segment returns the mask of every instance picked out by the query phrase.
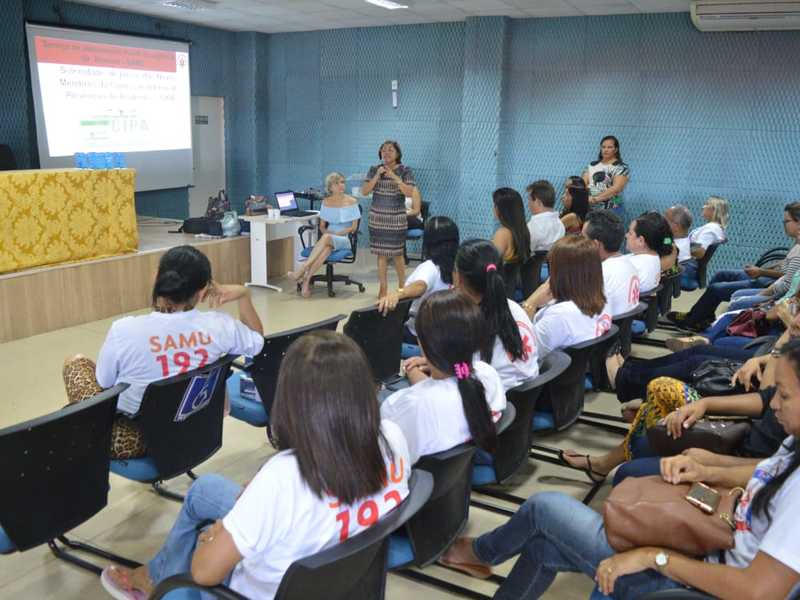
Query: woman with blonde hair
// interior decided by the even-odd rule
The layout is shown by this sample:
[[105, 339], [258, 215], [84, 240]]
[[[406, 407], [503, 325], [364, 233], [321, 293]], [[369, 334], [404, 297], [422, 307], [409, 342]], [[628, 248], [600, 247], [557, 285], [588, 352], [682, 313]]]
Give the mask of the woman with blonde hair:
[[336, 251], [352, 251], [349, 235], [357, 230], [361, 216], [357, 200], [351, 196], [345, 194], [346, 179], [340, 172], [332, 172], [325, 177], [325, 187], [328, 194], [323, 201], [320, 212], [320, 237], [314, 246], [307, 260], [300, 269], [289, 273], [289, 277], [297, 281], [302, 281], [302, 295], [307, 298], [311, 296], [310, 284], [311, 278], [321, 267], [332, 253]]
[[726, 241], [727, 237], [725, 231], [729, 222], [729, 204], [726, 199], [718, 196], [710, 196], [706, 201], [702, 209], [702, 215], [707, 223], [690, 231], [689, 236], [691, 259], [682, 263], [684, 270], [681, 279], [681, 287], [685, 290], [693, 290], [700, 286], [697, 280], [698, 260], [704, 257], [709, 246]]

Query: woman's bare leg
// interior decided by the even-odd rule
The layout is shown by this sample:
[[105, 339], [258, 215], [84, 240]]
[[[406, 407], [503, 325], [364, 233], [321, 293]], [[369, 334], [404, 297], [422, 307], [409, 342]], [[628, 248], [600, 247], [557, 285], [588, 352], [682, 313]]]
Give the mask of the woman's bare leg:
[[312, 276], [319, 268], [324, 261], [324, 259], [314, 268], [312, 268], [318, 260], [320, 255], [327, 251], [325, 255], [326, 259], [333, 249], [333, 241], [330, 235], [326, 233], [322, 235], [313, 248], [306, 262], [302, 264], [300, 268], [296, 271], [289, 271], [288, 276], [295, 281], [300, 281], [310, 272]]
[[402, 255], [394, 256], [393, 259], [394, 266], [398, 279], [398, 288], [404, 287], [405, 281], [405, 275], [406, 265], [404, 256]]
[[388, 281], [388, 257], [384, 256], [378, 256], [377, 261], [378, 266], [379, 288], [378, 298], [381, 298], [387, 294], [388, 288], [387, 279]]
[[301, 292], [304, 297], [309, 297], [311, 293], [310, 288], [311, 277], [318, 271], [330, 255], [332, 252], [332, 246], [326, 245], [317, 255], [313, 263], [309, 264], [308, 265], [304, 275]]

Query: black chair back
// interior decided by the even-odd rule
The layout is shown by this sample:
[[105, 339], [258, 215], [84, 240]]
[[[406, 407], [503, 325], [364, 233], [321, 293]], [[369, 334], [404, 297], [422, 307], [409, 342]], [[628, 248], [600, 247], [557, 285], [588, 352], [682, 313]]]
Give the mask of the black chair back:
[[333, 317], [314, 323], [283, 332], [276, 333], [265, 337], [263, 349], [254, 359], [253, 363], [249, 370], [268, 415], [270, 414], [274, 398], [278, 374], [282, 360], [292, 342], [308, 332], [321, 329], [335, 331], [339, 323], [346, 315], [338, 314]]
[[211, 456], [221, 447], [224, 415], [225, 383], [230, 373], [231, 363], [238, 357], [231, 355], [223, 357], [207, 366], [149, 384], [144, 393], [139, 414], [136, 421], [143, 434], [148, 451], [147, 456], [153, 460], [159, 473], [159, 480], [165, 480], [185, 473]]
[[[275, 600], [382, 600], [385, 595], [386, 563], [389, 535], [409, 520], [427, 502], [433, 488], [433, 478], [428, 472], [413, 470], [409, 482], [409, 495], [399, 506], [369, 528], [341, 543], [310, 556], [296, 560], [285, 573], [275, 596]], [[151, 600], [160, 600], [170, 592], [179, 589], [197, 589], [222, 600], [246, 600], [248, 599], [224, 586], [205, 587], [196, 584], [188, 574], [173, 575], [161, 582], [150, 597]]]
[[714, 243], [708, 246], [703, 257], [697, 261], [698, 265], [697, 272], [697, 277], [700, 289], [706, 288], [707, 282], [707, 271], [708, 265], [719, 246], [727, 242], [727, 240], [722, 240], [724, 241]]
[[65, 533], [86, 521], [106, 506], [109, 487], [109, 452], [118, 394], [129, 386], [121, 384], [102, 392], [94, 397], [41, 417], [0, 429], [0, 484], [6, 491], [0, 495], [0, 524], [19, 552], [37, 546]]
[[17, 164], [15, 156], [10, 146], [6, 145], [0, 145], [0, 171], [13, 170], [17, 169]]
[[414, 552], [414, 565], [420, 567], [433, 563], [455, 540], [464, 528], [468, 519], [471, 488], [472, 460], [476, 447], [470, 443], [460, 445], [445, 451], [421, 457], [414, 468], [429, 472], [433, 476], [434, 487], [429, 500], [406, 524], [405, 530]]
[[679, 267], [674, 272], [662, 277], [660, 283], [661, 289], [657, 295], [659, 314], [665, 314], [671, 310], [672, 301], [675, 296], [675, 288], [680, 289], [680, 280], [683, 273], [683, 268]]
[[532, 419], [537, 401], [545, 385], [563, 373], [569, 366], [571, 359], [565, 352], [553, 351], [545, 357], [540, 367], [539, 375], [506, 392], [507, 403], [514, 407], [516, 414], [512, 423], [502, 431], [498, 423], [499, 430], [497, 449], [494, 455], [494, 468], [497, 482], [502, 483], [514, 474], [523, 463], [527, 462], [532, 439]]
[[593, 353], [603, 354], [618, 335], [618, 327], [612, 324], [609, 330], [601, 336], [564, 349], [565, 353], [570, 357], [571, 362], [561, 375], [545, 386], [539, 401], [539, 405], [553, 411], [554, 426], [557, 431], [565, 429], [575, 422], [583, 410], [585, 394], [585, 377], [590, 364]]
[[520, 268], [519, 273], [520, 280], [523, 296], [526, 300], [541, 284], [541, 270], [543, 265], [547, 258], [548, 251], [536, 251], [531, 256]]
[[522, 263], [518, 262], [503, 262], [502, 267], [502, 274], [505, 286], [505, 292], [507, 297], [513, 299], [516, 291], [520, 286], [520, 274]]
[[395, 310], [388, 313], [385, 317], [379, 313], [376, 306], [359, 309], [353, 311], [343, 329], [343, 333], [353, 339], [362, 349], [366, 355], [372, 369], [373, 377], [376, 382], [384, 381], [398, 374], [400, 364], [405, 323], [412, 302], [410, 299], [399, 302]]
[[786, 247], [775, 247], [764, 252], [755, 263], [755, 266], [766, 268], [777, 268], [786, 257], [790, 248]]
[[648, 308], [648, 304], [644, 302], [639, 302], [637, 306], [630, 310], [614, 317], [612, 322], [619, 328], [619, 336], [622, 354], [625, 358], [630, 355], [632, 342], [632, 324], [637, 318], [642, 319]]

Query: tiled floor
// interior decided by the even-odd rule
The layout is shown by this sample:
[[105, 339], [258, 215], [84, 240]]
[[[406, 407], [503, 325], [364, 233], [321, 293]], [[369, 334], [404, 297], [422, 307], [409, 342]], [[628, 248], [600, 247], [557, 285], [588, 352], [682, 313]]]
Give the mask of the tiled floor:
[[[65, 357], [79, 352], [95, 358], [112, 318], [0, 345], [0, 378], [4, 388], [0, 409], [0, 428], [50, 412], [65, 404], [61, 375], [61, 365]], [[74, 538], [91, 542], [142, 562], [152, 556], [167, 533], [178, 511], [178, 504], [157, 496], [146, 486], [124, 480], [111, 474], [112, 486], [108, 506], [88, 522], [73, 531]], [[55, 559], [45, 546], [24, 552], [0, 557], [0, 598], [40, 599], [53, 597], [88, 600], [108, 598], [97, 578]], [[320, 286], [310, 300], [304, 300], [293, 294], [253, 290], [254, 301], [268, 333], [284, 330], [371, 304], [377, 292], [375, 266], [366, 254], [350, 270], [368, 286], [363, 295], [354, 288], [339, 288], [337, 298], [330, 299]], [[232, 419], [226, 419], [224, 446], [212, 459], [197, 469], [197, 473], [216, 472], [242, 482], [250, 478], [273, 451], [266, 441], [265, 432]], [[548, 464], [531, 462], [516, 476], [512, 492], [525, 497], [540, 490], [559, 490], [580, 498], [588, 489], [585, 478], [578, 472], [558, 468]], [[546, 439], [548, 444], [597, 452], [614, 446], [621, 438], [577, 424], [566, 432]], [[559, 577], [545, 598], [571, 600], [587, 599], [592, 587], [590, 579], [582, 575], [565, 574]], [[392, 600], [455, 597], [390, 574], [387, 595]], [[479, 534], [503, 522], [504, 518], [480, 509], [472, 509], [467, 534]], [[425, 570], [491, 595], [495, 586], [434, 567]], [[616, 398], [608, 394], [590, 394], [586, 399], [593, 410], [612, 412], [618, 410]], [[169, 483], [170, 488], [181, 491], [187, 487], [188, 479], [182, 478]], [[634, 352], [641, 356], [651, 356], [655, 350], [635, 345]], [[607, 484], [591, 505], [598, 509], [608, 490]], [[688, 306], [693, 295], [684, 295], [678, 302], [678, 306]], [[509, 562], [496, 570], [503, 575], [510, 566]]]

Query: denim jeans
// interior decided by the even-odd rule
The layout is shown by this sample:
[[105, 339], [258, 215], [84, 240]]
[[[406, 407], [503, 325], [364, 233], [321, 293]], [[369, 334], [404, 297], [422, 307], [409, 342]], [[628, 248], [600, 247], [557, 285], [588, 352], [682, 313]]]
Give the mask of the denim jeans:
[[[519, 555], [513, 568], [494, 596], [496, 600], [523, 600], [539, 598], [549, 587], [559, 572], [581, 572], [593, 578], [601, 561], [615, 554], [607, 540], [601, 515], [570, 496], [555, 492], [542, 492], [530, 497], [505, 524], [477, 538], [473, 545], [476, 556], [485, 563], [495, 565]], [[637, 598], [644, 593], [681, 587], [678, 583], [652, 569], [618, 578], [613, 597], [622, 600]]]
[[619, 467], [615, 473], [613, 480], [613, 485], [616, 486], [628, 477], [642, 477], [660, 474], [660, 463], [661, 457], [655, 456], [647, 456], [643, 457], [635, 456], [632, 460], [626, 462]]
[[693, 291], [699, 287], [698, 274], [698, 264], [696, 259], [690, 259], [679, 264], [683, 269], [680, 281], [681, 289], [687, 291]]
[[[192, 557], [196, 546], [198, 534], [197, 528], [205, 521], [215, 521], [224, 517], [233, 507], [242, 490], [241, 486], [219, 475], [208, 474], [199, 476], [189, 489], [178, 517], [159, 552], [147, 565], [150, 578], [156, 584], [170, 576], [190, 571]], [[188, 590], [177, 590], [166, 597], [172, 600], [180, 598], [200, 597], [199, 593]]]
[[742, 270], [724, 270], [716, 273], [703, 294], [688, 313], [686, 322], [691, 326], [713, 318], [720, 303], [730, 300], [735, 291], [768, 287], [775, 279], [764, 277], [752, 279]]

